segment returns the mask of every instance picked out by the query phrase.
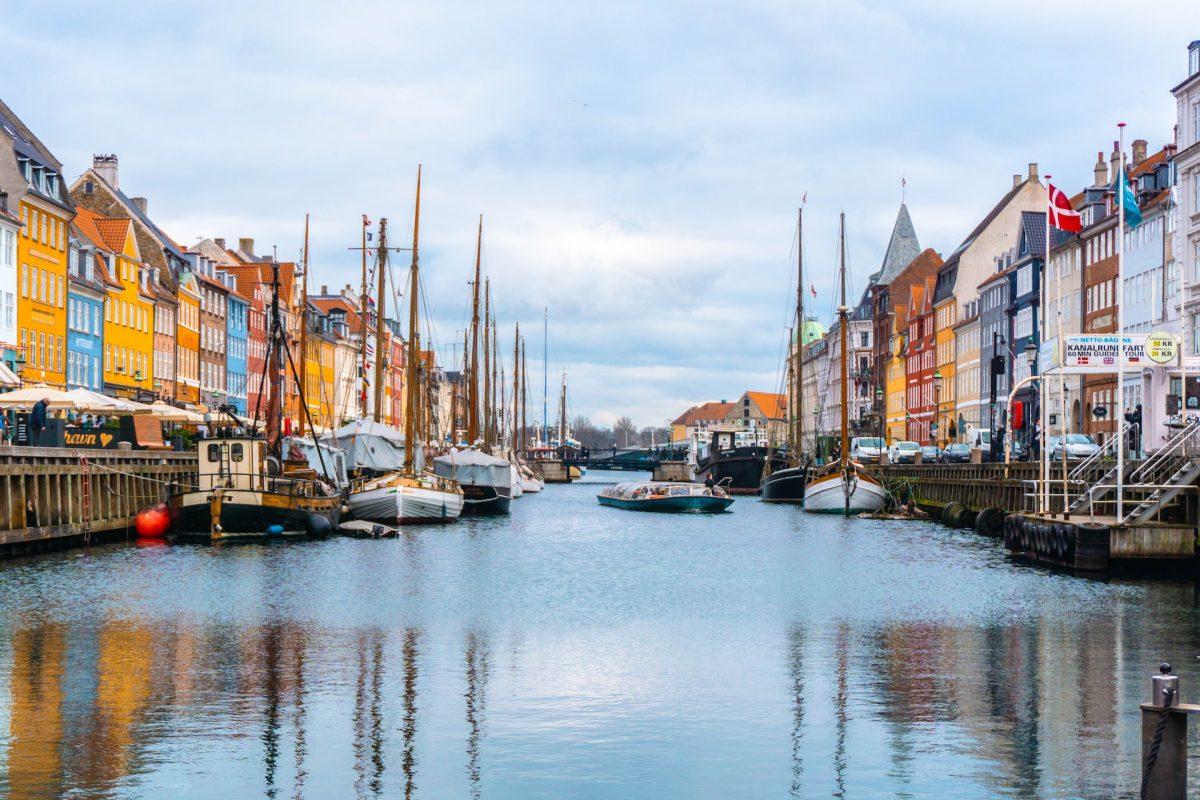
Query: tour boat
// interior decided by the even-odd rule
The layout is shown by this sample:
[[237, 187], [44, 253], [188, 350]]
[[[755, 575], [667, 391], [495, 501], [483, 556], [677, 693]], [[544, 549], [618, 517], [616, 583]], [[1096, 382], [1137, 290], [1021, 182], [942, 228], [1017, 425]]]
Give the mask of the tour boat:
[[[357, 519], [395, 524], [445, 523], [457, 520], [464, 509], [464, 492], [452, 478], [428, 472], [418, 460], [422, 449], [416, 443], [430, 439], [419, 430], [418, 417], [426, 421], [430, 415], [419, 369], [421, 359], [411, 358], [406, 361], [405, 429], [403, 439], [398, 441], [380, 421], [381, 402], [377, 393], [375, 425], [362, 432], [381, 445], [379, 449], [370, 445], [361, 453], [355, 448], [356, 456], [374, 459], [381, 452], [393, 456], [402, 452], [403, 460], [399, 470], [363, 480], [352, 487], [348, 500], [349, 509]], [[419, 341], [419, 223], [421, 176], [418, 168], [411, 267], [409, 271], [409, 343], [415, 346]], [[386, 220], [381, 220], [377, 253], [379, 275], [387, 274]], [[387, 298], [381, 281], [377, 304], [378, 339], [382, 340]], [[385, 348], [376, 348], [376, 374], [382, 374], [382, 355]], [[357, 440], [359, 433], [353, 433], [350, 439]], [[373, 467], [381, 462], [371, 460]]]
[[506, 460], [489, 454], [473, 447], [462, 450], [453, 450], [446, 454], [434, 458], [434, 471], [438, 475], [458, 483], [463, 493], [463, 515], [509, 514], [512, 495], [510, 463]]
[[702, 484], [648, 481], [644, 482], [626, 482], [607, 487], [596, 496], [600, 504], [627, 510], [678, 513], [715, 513], [725, 511], [735, 500], [719, 486], [709, 487]]
[[824, 471], [810, 479], [805, 488], [803, 507], [805, 511], [817, 513], [841, 513], [847, 515], [881, 510], [888, 496], [882, 485], [859, 464], [850, 459], [848, 407], [848, 333], [849, 311], [846, 300], [845, 216], [842, 212], [840, 219], [840, 262], [839, 277], [841, 302], [838, 309], [840, 334], [841, 406], [841, 437], [840, 458]]

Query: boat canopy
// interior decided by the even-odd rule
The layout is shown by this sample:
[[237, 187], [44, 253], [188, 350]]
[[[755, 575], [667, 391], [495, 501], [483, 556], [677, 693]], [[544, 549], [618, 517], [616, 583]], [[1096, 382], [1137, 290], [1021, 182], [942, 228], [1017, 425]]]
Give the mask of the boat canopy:
[[[296, 445], [306, 457], [310, 468], [327, 479], [339, 489], [343, 489], [349, 486], [349, 482], [346, 472], [346, 456], [343, 450], [326, 442], [317, 444], [309, 437], [288, 437], [287, 443]], [[317, 454], [320, 447], [320, 455]]]
[[[404, 464], [405, 442], [401, 432], [386, 425], [369, 420], [357, 420], [349, 423], [322, 437], [323, 443], [333, 445], [346, 452], [346, 470], [368, 470], [381, 473], [401, 470]], [[421, 469], [422, 456], [419, 450], [416, 454], [417, 468]]]
[[434, 458], [434, 470], [436, 474], [455, 480], [461, 485], [502, 486], [511, 486], [512, 472], [510, 462], [505, 459], [490, 455], [474, 448], [462, 450], [453, 450], [449, 453]]

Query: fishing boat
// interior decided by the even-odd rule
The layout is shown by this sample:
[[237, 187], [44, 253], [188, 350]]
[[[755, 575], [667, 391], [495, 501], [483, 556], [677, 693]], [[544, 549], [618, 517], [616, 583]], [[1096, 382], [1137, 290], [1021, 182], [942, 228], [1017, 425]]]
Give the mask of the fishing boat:
[[626, 510], [673, 513], [716, 513], [725, 511], [735, 500], [725, 490], [718, 486], [709, 487], [702, 484], [644, 481], [621, 483], [607, 487], [596, 496], [600, 504]]
[[[803, 376], [805, 336], [804, 293], [805, 287], [803, 253], [803, 207], [798, 211], [797, 230], [797, 281], [794, 350], [789, 347], [788, 362], [787, 443], [786, 452], [781, 454], [785, 463], [784, 468], [776, 468], [777, 458], [766, 457], [759, 487], [760, 498], [765, 502], [784, 503], [802, 503], [810, 471], [803, 454]], [[789, 346], [794, 338], [789, 335]]]
[[[425, 421], [431, 416], [423, 408], [428, 399], [420, 389], [422, 385], [418, 358], [408, 358], [406, 365], [405, 385], [406, 394], [402, 468], [398, 471], [361, 480], [352, 486], [348, 501], [350, 511], [357, 519], [395, 524], [443, 523], [457, 521], [463, 510], [465, 501], [464, 492], [452, 478], [427, 471], [417, 462], [421, 449], [415, 443], [430, 438], [418, 430], [418, 415]], [[421, 172], [418, 168], [412, 252], [409, 276], [409, 342], [412, 353], [420, 352], [419, 296], [419, 228]], [[379, 244], [377, 249], [379, 284], [377, 307], [377, 341], [383, 342], [386, 307], [385, 279], [389, 249], [387, 245], [387, 219], [379, 221]], [[375, 424], [381, 425], [382, 382], [376, 381]], [[376, 375], [382, 375], [383, 346], [375, 347]]]
[[[279, 304], [279, 263], [272, 262], [273, 286], [268, 347], [267, 381], [268, 395], [265, 416], [265, 438], [257, 434], [258, 420], [253, 423], [249, 436], [204, 438], [198, 441], [198, 466], [194, 482], [188, 482], [169, 494], [167, 502], [176, 536], [211, 542], [289, 538], [322, 537], [329, 535], [338, 523], [343, 503], [341, 494], [313, 468], [299, 446], [287, 444], [282, 434], [284, 349], [284, 332]], [[303, 382], [296, 378], [294, 366], [291, 374], [301, 388], [300, 407], [306, 415], [309, 407], [303, 395]], [[235, 409], [227, 405], [221, 409], [232, 417]], [[325, 458], [321, 447], [314, 452], [318, 460]]]
[[838, 310], [840, 332], [841, 410], [841, 444], [839, 458], [820, 473], [811, 477], [805, 488], [803, 510], [816, 513], [840, 513], [846, 515], [880, 510], [886, 502], [887, 494], [879, 481], [866, 472], [862, 465], [850, 459], [848, 405], [848, 332], [849, 310], [846, 299], [845, 213], [840, 215], [840, 264], [839, 268], [840, 302]]

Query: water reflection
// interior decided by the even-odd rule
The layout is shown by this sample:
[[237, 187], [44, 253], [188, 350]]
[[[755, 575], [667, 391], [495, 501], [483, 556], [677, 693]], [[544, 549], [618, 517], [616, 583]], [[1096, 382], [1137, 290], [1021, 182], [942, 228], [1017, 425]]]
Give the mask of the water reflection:
[[[1200, 616], [1192, 583], [1132, 581], [1089, 582], [1015, 566], [982, 543], [929, 525], [885, 529], [773, 525], [783, 511], [752, 506], [724, 519], [654, 521], [628, 532], [599, 527], [561, 507], [551, 531], [526, 522], [520, 541], [495, 526], [384, 542], [333, 540], [311, 548], [98, 550], [83, 563], [50, 557], [0, 566], [0, 798], [306, 797], [777, 797], [1133, 797], [1137, 792], [1138, 704], [1158, 660], [1171, 660], [1182, 673], [1185, 700], [1200, 697]], [[912, 559], [921, 547], [935, 549], [937, 564]], [[867, 575], [861, 555], [868, 546], [875, 557]], [[1193, 748], [1193, 775], [1200, 775], [1200, 749]]]

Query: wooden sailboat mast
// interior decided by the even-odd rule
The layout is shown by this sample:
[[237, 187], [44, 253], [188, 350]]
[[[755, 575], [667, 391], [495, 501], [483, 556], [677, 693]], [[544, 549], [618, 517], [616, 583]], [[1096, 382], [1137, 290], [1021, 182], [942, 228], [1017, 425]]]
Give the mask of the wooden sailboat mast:
[[803, 404], [803, 366], [805, 337], [804, 296], [805, 286], [803, 260], [803, 206], [798, 211], [798, 225], [797, 242], [798, 264], [796, 321], [796, 348], [792, 383], [794, 396], [793, 433], [794, 440], [790, 447], [794, 463], [800, 463], [803, 444], [804, 409]]
[[521, 371], [522, 375], [521, 390], [520, 427], [521, 425], [520, 447], [527, 448], [528, 444], [527, 421], [527, 391], [528, 375], [527, 371], [526, 344], [522, 339], [521, 348]]
[[846, 272], [845, 215], [843, 211], [840, 215], [840, 261], [839, 268], [840, 302], [838, 309], [840, 332], [840, 353], [841, 453], [840, 457], [845, 485], [846, 514], [849, 515], [850, 501], [850, 468], [848, 418], [848, 364], [847, 351], [849, 339], [848, 334], [848, 317], [849, 311], [846, 298]]
[[[501, 358], [499, 349], [496, 322], [493, 314], [491, 324], [491, 334], [492, 340], [491, 351], [492, 355], [491, 362], [492, 375], [491, 380], [492, 393], [490, 406], [491, 410], [490, 427], [492, 434], [492, 446], [501, 443], [503, 432], [500, 424], [501, 412], [501, 403], [503, 395], [503, 382], [497, 380], [497, 373]], [[499, 366], [499, 371], [502, 377], [503, 368]]]
[[360, 418], [365, 419], [367, 415], [367, 352], [368, 290], [367, 260], [368, 256], [367, 241], [369, 222], [367, 215], [363, 213], [362, 218], [361, 244], [362, 276], [360, 299], [360, 345], [359, 349], [360, 365], [359, 395], [360, 403]]
[[[299, 381], [303, 384], [307, 378], [308, 295], [309, 251], [309, 214], [306, 213], [305, 222], [303, 254], [303, 270], [300, 307], [298, 316], [300, 328], [299, 343], [299, 350], [300, 372]], [[302, 409], [298, 416], [298, 435], [302, 438], [305, 434], [305, 423], [308, 415]]]
[[560, 447], [565, 448], [568, 433], [567, 418], [567, 390], [566, 373], [564, 369], [562, 384], [560, 402], [560, 408], [559, 441]]
[[518, 416], [522, 385], [522, 377], [520, 351], [520, 334], [519, 323], [516, 323], [514, 337], [513, 386], [511, 418], [510, 422], [512, 451], [516, 454], [519, 444]]
[[[415, 473], [415, 456], [417, 436], [416, 414], [419, 395], [418, 390], [419, 375], [418, 370], [419, 353], [418, 344], [419, 340], [418, 317], [419, 268], [418, 253], [421, 168], [419, 164], [418, 170], [414, 220], [414, 224], [409, 293], [409, 337], [410, 351], [406, 366], [405, 452], [404, 471], [410, 474]], [[381, 248], [387, 244], [384, 240], [381, 220]], [[382, 291], [380, 301], [380, 315], [382, 319]]]
[[381, 218], [379, 224], [379, 238], [376, 267], [378, 273], [377, 280], [376, 325], [375, 335], [376, 343], [374, 364], [375, 368], [374, 401], [374, 422], [382, 422], [384, 349], [385, 345], [385, 279], [387, 267], [388, 248], [387, 241], [387, 218]]
[[[463, 436], [469, 440], [467, 429], [469, 422], [470, 413], [469, 408], [469, 391], [468, 386], [469, 382], [470, 368], [468, 357], [468, 353], [469, 329], [464, 329], [463, 334], [462, 368], [461, 379], [463, 395], [462, 399], [463, 411]], [[455, 438], [455, 442], [459, 441], [456, 433]]]
[[493, 434], [491, 423], [491, 386], [492, 382], [490, 332], [490, 279], [484, 278], [484, 289], [483, 342], [483, 361], [482, 432], [484, 448], [489, 448], [492, 442]]
[[479, 436], [479, 392], [477, 368], [479, 352], [479, 296], [481, 276], [481, 263], [482, 215], [480, 215], [478, 231], [473, 287], [472, 316], [470, 329], [471, 347], [469, 366], [467, 412], [467, 445], [473, 445]]

